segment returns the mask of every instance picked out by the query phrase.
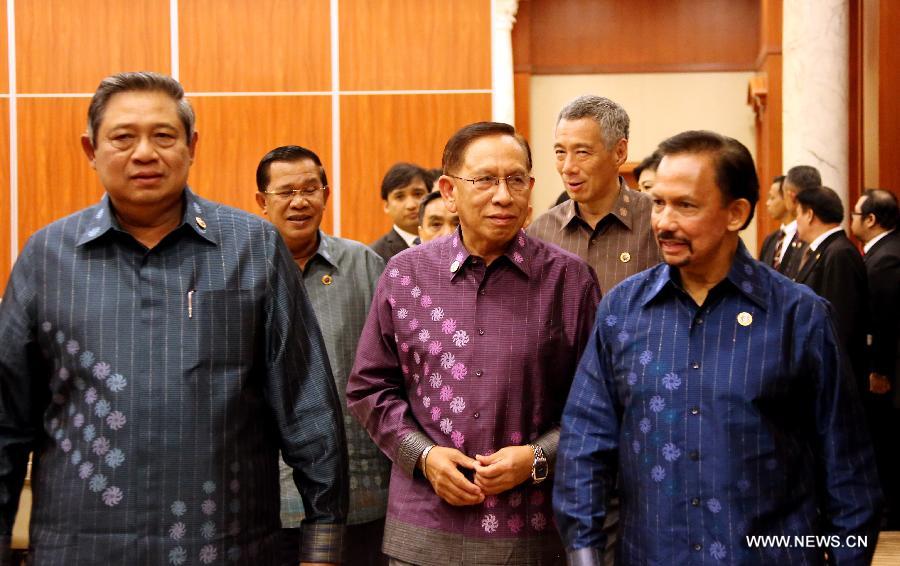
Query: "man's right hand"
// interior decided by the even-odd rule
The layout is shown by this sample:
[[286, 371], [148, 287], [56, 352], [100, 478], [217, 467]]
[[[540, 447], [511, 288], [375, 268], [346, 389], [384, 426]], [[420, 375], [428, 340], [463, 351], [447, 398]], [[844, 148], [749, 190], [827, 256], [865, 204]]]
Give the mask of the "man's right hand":
[[459, 471], [458, 466], [474, 470], [477, 462], [456, 449], [438, 446], [434, 446], [429, 453], [425, 463], [425, 473], [436, 494], [451, 505], [459, 506], [479, 504], [484, 500], [484, 494], [478, 486], [471, 482]]

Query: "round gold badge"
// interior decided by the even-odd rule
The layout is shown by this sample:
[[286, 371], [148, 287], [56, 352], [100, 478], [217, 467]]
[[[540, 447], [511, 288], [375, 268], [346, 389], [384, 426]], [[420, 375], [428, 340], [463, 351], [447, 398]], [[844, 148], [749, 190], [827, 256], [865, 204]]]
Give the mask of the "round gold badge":
[[333, 283], [333, 279], [331, 275], [325, 274], [327, 275], [323, 275], [321, 279], [322, 283], [323, 284], [327, 286], [332, 284]]
[[629, 252], [622, 252], [619, 257], [620, 261], [623, 263], [627, 263], [631, 260], [631, 256]]
[[742, 326], [748, 326], [752, 324], [753, 318], [751, 314], [747, 312], [742, 312], [737, 315], [737, 322]]

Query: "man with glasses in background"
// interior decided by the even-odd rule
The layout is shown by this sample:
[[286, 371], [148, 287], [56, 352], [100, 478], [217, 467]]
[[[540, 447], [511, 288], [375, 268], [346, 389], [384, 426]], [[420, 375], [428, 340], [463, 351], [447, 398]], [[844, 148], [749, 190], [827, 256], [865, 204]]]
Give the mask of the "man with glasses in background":
[[[297, 146], [283, 146], [270, 151], [261, 160], [256, 170], [257, 201], [265, 216], [277, 227], [302, 274], [303, 283], [321, 328], [332, 372], [343, 405], [348, 375], [354, 360], [358, 340], [370, 306], [376, 283], [384, 268], [384, 261], [372, 250], [360, 243], [324, 234], [320, 228], [330, 191], [325, 170], [318, 155], [308, 149]], [[344, 560], [346, 564], [366, 566], [388, 563], [380, 551], [384, 526], [390, 463], [373, 443], [365, 431], [349, 414], [344, 414], [344, 424], [350, 457], [350, 509], [344, 545]], [[294, 566], [301, 543], [301, 522], [304, 517], [303, 503], [293, 481], [293, 470], [281, 461], [282, 565]]]
[[452, 136], [444, 149], [440, 189], [448, 210], [459, 215], [460, 225], [453, 235], [393, 257], [379, 282], [347, 388], [348, 406], [393, 463], [383, 550], [397, 564], [428, 566], [462, 564], [556, 565], [565, 563], [561, 541], [552, 521], [548, 475], [554, 465], [561, 413], [577, 363], [592, 324], [600, 293], [592, 270], [577, 257], [526, 235], [522, 230], [533, 185], [531, 154], [527, 142], [508, 124], [484, 122], [467, 125]]

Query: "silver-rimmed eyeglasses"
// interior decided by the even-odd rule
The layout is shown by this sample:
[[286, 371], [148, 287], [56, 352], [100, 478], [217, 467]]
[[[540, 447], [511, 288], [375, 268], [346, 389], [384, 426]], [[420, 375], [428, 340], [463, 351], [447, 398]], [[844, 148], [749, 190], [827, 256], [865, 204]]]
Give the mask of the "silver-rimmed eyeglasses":
[[306, 187], [295, 189], [284, 189], [276, 191], [264, 191], [265, 194], [270, 195], [279, 200], [286, 201], [292, 200], [296, 195], [307, 200], [311, 200], [317, 197], [319, 191], [324, 191], [328, 186], [320, 186], [318, 187]]
[[482, 176], [474, 178], [465, 178], [453, 175], [447, 174], [448, 177], [472, 183], [473, 188], [484, 191], [490, 190], [499, 185], [501, 181], [505, 181], [507, 188], [510, 192], [523, 192], [529, 187], [533, 178], [527, 175], [517, 174], [504, 177], [488, 176]]

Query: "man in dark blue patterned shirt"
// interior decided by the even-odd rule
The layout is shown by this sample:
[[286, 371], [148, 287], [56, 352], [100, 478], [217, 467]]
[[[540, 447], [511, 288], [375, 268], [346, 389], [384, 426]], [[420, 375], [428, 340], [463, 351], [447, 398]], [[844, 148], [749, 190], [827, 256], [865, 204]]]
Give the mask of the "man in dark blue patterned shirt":
[[6, 554], [29, 452], [34, 452], [34, 505], [29, 533], [34, 564], [275, 564], [279, 528], [278, 449], [290, 465], [307, 510], [301, 559], [309, 563], [339, 563], [348, 489], [346, 452], [339, 401], [318, 327], [292, 258], [274, 226], [257, 217], [199, 198], [185, 186], [197, 141], [193, 112], [176, 80], [153, 73], [125, 73], [103, 79], [91, 102], [83, 148], [107, 193], [100, 203], [49, 225], [32, 236], [14, 267], [0, 310], [0, 550]]
[[653, 202], [652, 224], [666, 262], [625, 280], [604, 297], [564, 412], [554, 493], [556, 516], [572, 565], [600, 564], [606, 496], [617, 470], [621, 475], [621, 529], [616, 561], [622, 564], [823, 564], [827, 552], [838, 564], [865, 564], [874, 551], [881, 497], [872, 452], [855, 387], [825, 301], [751, 257], [737, 235], [749, 223], [758, 197], [758, 183], [751, 155], [738, 141], [709, 132], [684, 132], [660, 144], [663, 156], [651, 194]]

